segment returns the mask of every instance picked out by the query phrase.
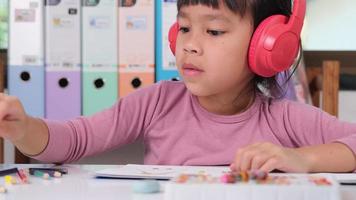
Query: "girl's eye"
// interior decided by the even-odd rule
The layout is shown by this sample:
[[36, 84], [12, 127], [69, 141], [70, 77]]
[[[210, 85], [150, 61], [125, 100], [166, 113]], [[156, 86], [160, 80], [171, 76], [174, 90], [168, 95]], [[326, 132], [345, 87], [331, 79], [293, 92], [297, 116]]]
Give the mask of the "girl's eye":
[[185, 33], [189, 32], [189, 28], [185, 27], [180, 27], [179, 30], [180, 32]]
[[225, 31], [211, 30], [207, 30], [207, 33], [213, 36], [217, 36], [221, 35], [225, 33]]

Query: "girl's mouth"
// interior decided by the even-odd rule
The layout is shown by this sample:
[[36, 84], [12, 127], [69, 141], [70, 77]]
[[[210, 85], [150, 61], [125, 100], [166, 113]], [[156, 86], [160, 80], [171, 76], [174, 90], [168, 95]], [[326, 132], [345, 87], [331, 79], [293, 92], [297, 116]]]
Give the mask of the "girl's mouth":
[[201, 69], [197, 67], [192, 64], [184, 64], [182, 67], [183, 75], [190, 77], [198, 76], [199, 75], [203, 73], [204, 71]]

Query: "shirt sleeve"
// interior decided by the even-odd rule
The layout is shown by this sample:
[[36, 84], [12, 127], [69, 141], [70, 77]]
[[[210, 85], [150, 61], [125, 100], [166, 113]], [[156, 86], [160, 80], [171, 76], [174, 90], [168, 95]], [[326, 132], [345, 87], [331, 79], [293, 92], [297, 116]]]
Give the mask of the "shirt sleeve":
[[143, 135], [145, 129], [150, 123], [156, 111], [157, 105], [159, 102], [162, 84], [156, 84], [137, 91], [117, 101], [117, 103], [110, 108], [88, 117], [81, 117], [67, 121], [62, 121], [44, 120], [49, 129], [49, 140], [47, 146], [43, 152], [33, 158], [44, 162], [65, 163], [75, 161], [83, 157], [100, 153], [133, 142]]
[[289, 136], [293, 139], [297, 146], [306, 146], [336, 142], [340, 142], [348, 146], [354, 153], [356, 156], [356, 124], [342, 121], [335, 117], [325, 112], [318, 108], [308, 105], [289, 101], [285, 105], [285, 111], [284, 115], [288, 120], [290, 127], [288, 132]]

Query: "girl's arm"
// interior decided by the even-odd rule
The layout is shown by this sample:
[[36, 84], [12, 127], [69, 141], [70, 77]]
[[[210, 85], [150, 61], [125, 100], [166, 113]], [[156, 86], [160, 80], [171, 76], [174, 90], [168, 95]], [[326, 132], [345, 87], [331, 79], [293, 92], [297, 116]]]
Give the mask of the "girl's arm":
[[308, 172], [353, 172], [356, 168], [356, 161], [355, 156], [353, 152], [349, 147], [344, 144], [337, 142], [333, 142], [335, 143], [317, 145], [313, 146], [303, 147], [296, 149], [301, 155], [305, 155], [309, 161], [309, 168]]
[[41, 119], [37, 119], [32, 117], [28, 117], [27, 127], [23, 130], [26, 132], [21, 139], [15, 140], [16, 141], [11, 141], [17, 148], [19, 150], [23, 153], [29, 156], [34, 156], [40, 154], [46, 147], [48, 143], [49, 137], [48, 129], [46, 125]]
[[42, 120], [31, 117], [26, 114], [20, 101], [16, 97], [8, 96], [4, 94], [0, 93], [0, 136], [11, 141], [19, 150], [28, 155], [34, 155], [38, 154], [44, 150], [48, 142], [49, 133], [46, 125]]
[[45, 162], [67, 163], [75, 161], [85, 157], [108, 151], [133, 142], [142, 136], [153, 117], [158, 104], [162, 88], [162, 84], [154, 84], [154, 85], [138, 90], [124, 97], [122, 97], [111, 107], [103, 110], [90, 116], [84, 116], [69, 120], [64, 121], [50, 120], [44, 120], [45, 124], [48, 128], [49, 134], [49, 138], [48, 143], [44, 151], [40, 154], [32, 158]]

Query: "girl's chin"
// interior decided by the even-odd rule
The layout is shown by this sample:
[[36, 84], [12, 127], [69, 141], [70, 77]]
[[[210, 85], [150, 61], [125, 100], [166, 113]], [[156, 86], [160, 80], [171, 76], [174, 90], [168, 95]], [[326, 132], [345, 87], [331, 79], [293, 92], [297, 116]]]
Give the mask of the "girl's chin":
[[211, 93], [208, 88], [205, 87], [201, 85], [199, 85], [196, 83], [189, 83], [185, 82], [185, 84], [189, 92], [191, 92], [193, 95], [201, 97], [208, 96], [212, 95], [211, 94]]

